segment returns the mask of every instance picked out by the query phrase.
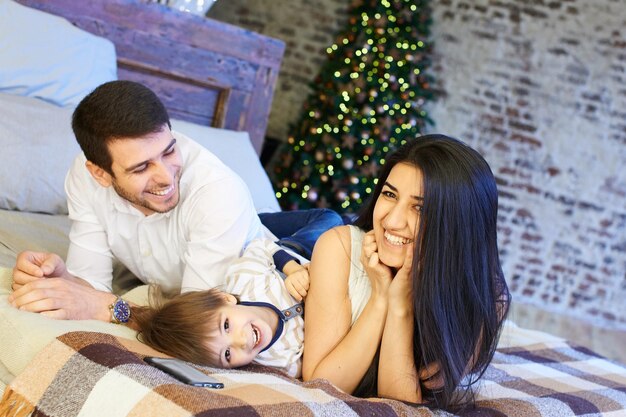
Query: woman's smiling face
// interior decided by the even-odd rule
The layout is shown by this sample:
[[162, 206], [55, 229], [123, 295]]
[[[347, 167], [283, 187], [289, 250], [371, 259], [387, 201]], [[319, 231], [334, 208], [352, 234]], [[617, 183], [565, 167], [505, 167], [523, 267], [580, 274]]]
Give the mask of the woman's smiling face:
[[419, 224], [423, 202], [423, 179], [421, 169], [406, 163], [400, 163], [393, 167], [376, 202], [373, 217], [373, 227], [378, 249], [378, 255], [381, 262], [389, 267], [396, 268], [402, 267], [409, 244], [415, 240]]

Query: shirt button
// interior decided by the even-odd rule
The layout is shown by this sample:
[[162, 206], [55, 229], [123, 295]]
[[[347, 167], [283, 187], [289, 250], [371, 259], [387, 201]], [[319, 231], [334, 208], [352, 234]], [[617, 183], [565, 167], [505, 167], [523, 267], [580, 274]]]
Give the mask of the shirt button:
[[152, 255], [151, 251], [148, 250], [148, 251], [143, 252], [142, 256], [145, 257], [150, 257]]

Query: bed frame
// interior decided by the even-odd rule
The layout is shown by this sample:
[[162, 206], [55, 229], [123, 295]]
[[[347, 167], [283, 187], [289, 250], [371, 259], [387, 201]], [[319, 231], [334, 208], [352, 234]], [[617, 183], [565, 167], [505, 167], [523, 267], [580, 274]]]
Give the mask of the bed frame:
[[119, 78], [141, 82], [153, 89], [163, 101], [171, 117], [210, 126], [248, 132], [256, 152], [260, 154], [264, 139], [275, 85], [284, 51], [284, 42], [218, 21], [175, 10], [146, 0], [16, 0], [22, 4], [64, 17], [78, 27], [111, 40], [116, 46]]

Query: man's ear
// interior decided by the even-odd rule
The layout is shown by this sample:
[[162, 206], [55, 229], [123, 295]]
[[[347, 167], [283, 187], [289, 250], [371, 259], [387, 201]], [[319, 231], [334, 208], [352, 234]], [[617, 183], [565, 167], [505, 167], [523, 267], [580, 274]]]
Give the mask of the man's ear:
[[113, 182], [113, 178], [110, 174], [100, 167], [94, 164], [90, 161], [86, 161], [85, 165], [87, 169], [95, 180], [103, 187], [107, 187], [111, 186]]

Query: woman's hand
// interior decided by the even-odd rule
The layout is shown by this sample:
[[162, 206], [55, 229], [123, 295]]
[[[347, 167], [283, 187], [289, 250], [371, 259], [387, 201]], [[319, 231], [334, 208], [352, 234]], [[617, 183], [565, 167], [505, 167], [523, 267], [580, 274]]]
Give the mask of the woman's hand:
[[424, 367], [419, 369], [418, 376], [422, 384], [428, 389], [435, 392], [443, 389], [444, 385], [443, 376], [442, 378], [441, 369], [438, 363], [433, 362], [429, 364]]
[[[411, 272], [413, 257], [413, 244], [407, 246], [406, 256], [403, 264], [394, 277], [389, 287], [388, 296], [388, 307], [383, 335], [381, 343], [378, 379], [378, 396], [417, 403], [422, 403], [422, 394], [418, 383], [420, 377], [417, 372], [414, 358], [413, 345], [414, 340], [412, 280]], [[429, 369], [424, 374], [425, 378], [430, 376]]]
[[398, 270], [389, 287], [389, 298], [390, 302], [389, 307], [395, 309], [402, 309], [405, 314], [412, 314], [413, 305], [412, 282], [412, 277], [411, 270], [413, 263], [414, 244], [410, 243], [407, 247], [404, 263], [400, 269]]
[[360, 260], [370, 280], [372, 287], [372, 294], [388, 296], [388, 290], [393, 278], [391, 269], [380, 261], [378, 254], [378, 248], [373, 230], [365, 234], [362, 244], [361, 258]]

